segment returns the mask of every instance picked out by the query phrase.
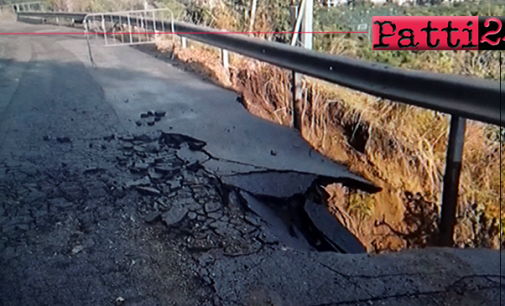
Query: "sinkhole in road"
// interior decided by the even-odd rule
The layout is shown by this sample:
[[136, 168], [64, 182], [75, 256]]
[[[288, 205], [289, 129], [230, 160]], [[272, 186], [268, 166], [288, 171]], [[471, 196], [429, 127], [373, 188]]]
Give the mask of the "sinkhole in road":
[[[320, 187], [328, 184], [315, 174], [305, 174], [292, 171], [265, 170], [248, 172], [239, 172], [233, 175], [220, 175], [207, 166], [209, 161], [229, 162], [213, 156], [205, 150], [206, 142], [183, 134], [160, 132], [162, 134], [119, 137], [123, 156], [118, 158], [120, 165], [128, 168], [135, 179], [127, 184], [126, 188], [135, 188], [147, 197], [156, 198], [156, 210], [149, 212], [149, 221], [161, 220], [168, 226], [174, 228], [186, 226], [186, 231], [200, 231], [209, 229], [223, 237], [246, 236], [253, 236], [251, 241], [260, 241], [263, 245], [278, 244], [297, 250], [304, 251], [354, 253], [366, 253], [366, 248], [327, 210], [324, 190]], [[252, 225], [252, 230], [241, 230]]]

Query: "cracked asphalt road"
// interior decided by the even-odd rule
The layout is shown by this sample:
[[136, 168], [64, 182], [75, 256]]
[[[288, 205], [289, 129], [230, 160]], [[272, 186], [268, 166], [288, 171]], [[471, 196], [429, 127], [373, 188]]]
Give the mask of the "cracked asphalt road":
[[[132, 48], [93, 48], [97, 70], [90, 67], [86, 45], [81, 35], [68, 36], [0, 36], [0, 305], [366, 305], [500, 305], [500, 293], [503, 270], [499, 266], [500, 253], [495, 251], [434, 249], [387, 255], [341, 254], [335, 252], [334, 240], [314, 226], [303, 212], [306, 206], [305, 195], [312, 192], [320, 177], [373, 189], [366, 181], [314, 153], [295, 132], [251, 116], [235, 100], [234, 94], [203, 81]], [[55, 27], [0, 22], [1, 32], [57, 31]], [[337, 225], [331, 229], [350, 240]], [[358, 253], [360, 244], [349, 244]]]

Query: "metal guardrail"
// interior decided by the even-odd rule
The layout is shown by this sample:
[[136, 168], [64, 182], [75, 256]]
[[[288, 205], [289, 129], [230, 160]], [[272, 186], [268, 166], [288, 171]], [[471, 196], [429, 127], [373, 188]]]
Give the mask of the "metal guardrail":
[[75, 23], [82, 23], [87, 14], [88, 13], [71, 13], [51, 12], [16, 12], [18, 17], [29, 17], [50, 18], [72, 19]]
[[10, 7], [14, 13], [23, 11], [24, 12], [29, 11], [27, 12], [35, 11], [39, 10], [44, 11], [44, 2], [42, 1], [37, 1], [33, 2], [27, 2], [13, 3], [2, 5], [0, 5], [0, 10], [7, 7]]
[[[100, 32], [104, 33], [105, 46], [123, 46], [126, 44], [131, 45], [151, 43], [155, 43], [155, 39], [147, 39], [144, 41], [134, 41], [132, 33], [134, 32], [143, 33], [153, 33], [151, 31], [164, 33], [168, 30], [164, 27], [166, 22], [160, 19], [160, 15], [168, 15], [173, 22], [175, 16], [171, 10], [162, 8], [163, 9], [153, 9], [129, 11], [109, 13], [96, 13], [88, 14], [83, 21], [86, 33], [92, 32], [96, 33]], [[119, 25], [120, 30], [122, 30], [122, 25], [127, 25], [128, 32], [126, 40], [123, 33], [121, 41], [120, 39], [118, 44], [113, 42], [118, 40], [113, 38], [117, 35], [121, 35], [123, 31], [120, 31], [114, 26], [110, 29], [112, 33], [107, 33], [106, 26], [106, 22], [111, 23], [115, 25]], [[168, 29], [172, 34], [174, 31], [174, 25], [172, 21], [170, 28]], [[161, 23], [161, 28], [156, 27], [157, 23]], [[88, 41], [88, 47], [89, 45], [89, 35], [87, 35]], [[96, 31], [97, 28], [101, 28], [101, 31]], [[107, 38], [110, 35], [112, 39]]]
[[[495, 81], [463, 76], [405, 70], [391, 67], [387, 65], [349, 58], [341, 56], [335, 56], [282, 44], [244, 36], [239, 34], [230, 34], [224, 31], [177, 21], [158, 21], [154, 22], [148, 19], [141, 20], [131, 16], [131, 21], [135, 23], [142, 22], [150, 29], [169, 29], [174, 31], [178, 35], [234, 52], [284, 68], [373, 95], [397, 102], [401, 102], [466, 118], [501, 126], [505, 126], [505, 109], [500, 109], [500, 96], [505, 102], [505, 92], [500, 93], [500, 87], [499, 82]], [[21, 12], [18, 16], [27, 16], [53, 18], [59, 17], [72, 19], [83, 22], [87, 13], [37, 13]], [[120, 22], [125, 16], [108, 14], [105, 22]]]
[[[500, 82], [456, 75], [449, 75], [400, 69], [377, 63], [331, 55], [283, 44], [247, 37], [243, 35], [227, 33], [223, 31], [178, 21], [152, 21], [143, 19], [146, 27], [152, 29], [172, 29], [171, 33], [227, 50], [284, 68], [300, 73], [373, 95], [395, 101], [450, 114], [452, 114], [448, 145], [442, 201], [442, 217], [440, 225], [440, 245], [451, 245], [456, 219], [456, 211], [466, 122], [465, 118], [505, 127], [505, 108], [500, 108], [501, 100], [505, 101], [505, 93], [501, 92]], [[86, 13], [19, 13], [18, 16], [65, 17], [77, 20], [85, 20]], [[117, 15], [108, 15], [106, 22], [118, 22], [125, 16]], [[293, 101], [293, 116], [296, 116], [296, 101]], [[140, 22], [132, 16], [131, 22]]]

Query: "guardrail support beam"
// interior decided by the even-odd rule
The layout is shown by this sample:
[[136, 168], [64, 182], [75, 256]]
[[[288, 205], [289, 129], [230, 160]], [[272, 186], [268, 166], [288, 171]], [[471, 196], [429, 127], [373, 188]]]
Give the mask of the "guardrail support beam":
[[443, 190], [442, 201], [441, 218], [439, 226], [439, 246], [453, 247], [454, 241], [454, 230], [456, 223], [456, 215], [457, 211], [460, 177], [462, 165], [462, 159], [466, 125], [466, 119], [453, 115], [451, 119], [448, 141], [447, 155], [446, 160], [446, 167], [443, 182]]
[[292, 76], [291, 80], [292, 82], [291, 86], [292, 94], [292, 103], [291, 107], [292, 115], [291, 127], [301, 132], [301, 111], [299, 106], [302, 96], [302, 82], [301, 78], [302, 76], [294, 71], [292, 71]]
[[131, 19], [129, 14], [127, 14], [128, 26], [129, 35], [130, 39], [130, 43], [134, 42], [133, 41], [132, 30], [131, 22]]
[[102, 30], [104, 35], [105, 45], [108, 45], [107, 34], [107, 32], [105, 24], [105, 19], [103, 15], [101, 16], [101, 20]]
[[227, 69], [229, 68], [229, 55], [227, 50], [225, 49], [221, 49], [221, 62], [224, 68]]

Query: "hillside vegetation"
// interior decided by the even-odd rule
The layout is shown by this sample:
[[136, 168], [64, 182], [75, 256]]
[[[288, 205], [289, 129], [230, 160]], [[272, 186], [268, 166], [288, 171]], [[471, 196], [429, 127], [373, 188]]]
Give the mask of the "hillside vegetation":
[[[331, 84], [307, 78], [304, 82], [304, 109], [302, 135], [315, 149], [339, 162], [343, 163], [383, 188], [382, 192], [372, 195], [346, 190], [339, 186], [329, 186], [327, 190], [331, 197], [329, 206], [338, 218], [367, 245], [369, 250], [378, 252], [431, 245], [437, 233], [437, 219], [441, 197], [449, 119], [447, 115], [382, 99]], [[500, 189], [505, 187], [501, 179], [505, 173], [500, 153], [499, 128], [470, 121], [467, 127], [459, 202], [459, 222], [456, 235], [457, 246], [500, 248], [499, 234], [505, 219], [499, 212], [505, 201], [500, 199]], [[290, 72], [237, 56], [231, 56], [231, 71], [226, 71], [219, 65], [219, 55], [215, 49], [192, 43], [189, 49], [182, 49], [169, 38], [158, 43], [158, 48], [186, 62], [197, 71], [208, 75], [225, 87], [232, 88], [244, 96], [244, 105], [254, 114], [285, 125], [290, 123]], [[334, 54], [384, 63], [400, 68], [466, 75], [499, 80], [498, 52], [406, 51], [372, 51], [370, 42], [365, 38], [346, 35], [315, 35], [315, 49]], [[214, 6], [198, 5], [193, 2], [155, 1], [156, 7], [168, 7], [178, 10], [181, 19], [233, 31], [248, 31], [250, 2], [219, 2]], [[504, 16], [505, 6], [500, 3], [467, 2], [452, 6], [397, 8], [397, 15], [449, 15]], [[292, 21], [289, 15], [289, 1], [259, 0], [253, 31], [292, 31]], [[348, 25], [337, 22], [347, 8], [319, 8], [315, 12], [314, 31], [344, 29]], [[260, 35], [265, 39], [287, 42], [290, 36]], [[76, 3], [96, 3], [91, 0], [72, 0]], [[372, 16], [374, 8], [362, 6], [362, 11], [370, 10]], [[355, 14], [359, 8], [346, 14]]]

